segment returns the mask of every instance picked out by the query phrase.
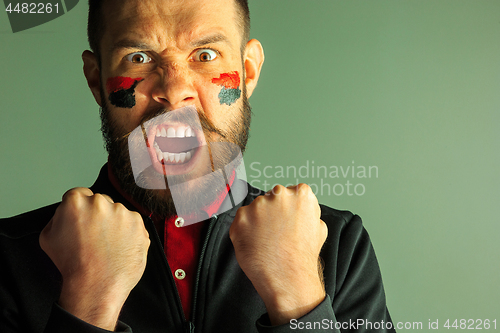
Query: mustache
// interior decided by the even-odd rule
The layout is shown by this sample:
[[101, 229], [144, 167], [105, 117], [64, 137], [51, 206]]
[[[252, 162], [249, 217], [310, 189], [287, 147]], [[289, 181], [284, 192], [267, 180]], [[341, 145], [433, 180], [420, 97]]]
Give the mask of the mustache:
[[[197, 114], [203, 131], [205, 133], [214, 133], [227, 140], [227, 136], [201, 111], [196, 107]], [[168, 113], [176, 110], [169, 110], [161, 107], [152, 110], [142, 117], [140, 120], [139, 128], [140, 127], [144, 128], [144, 124], [149, 121], [155, 118], [159, 117]], [[192, 118], [178, 113], [173, 113], [169, 120], [184, 123], [194, 128], [199, 128], [198, 124], [194, 123]], [[134, 130], [126, 133], [117, 138], [119, 140], [127, 140], [130, 135]]]

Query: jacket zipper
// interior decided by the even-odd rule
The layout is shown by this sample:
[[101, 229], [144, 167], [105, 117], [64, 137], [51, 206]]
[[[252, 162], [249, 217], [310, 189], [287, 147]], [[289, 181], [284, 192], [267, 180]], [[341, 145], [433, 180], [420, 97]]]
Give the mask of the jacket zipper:
[[195, 282], [194, 296], [193, 300], [191, 320], [187, 328], [189, 333], [194, 333], [195, 326], [194, 325], [196, 316], [197, 302], [198, 295], [199, 289], [199, 284], [202, 267], [206, 250], [209, 240], [211, 234], [218, 218], [218, 217], [215, 213], [210, 219], [209, 225], [203, 246], [200, 255], [199, 263], [198, 264]]

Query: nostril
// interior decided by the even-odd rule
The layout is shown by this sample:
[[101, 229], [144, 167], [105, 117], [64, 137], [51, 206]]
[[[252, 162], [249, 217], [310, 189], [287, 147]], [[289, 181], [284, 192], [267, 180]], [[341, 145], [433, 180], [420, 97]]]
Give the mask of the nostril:
[[182, 79], [176, 79], [171, 77], [167, 77], [163, 78], [163, 82], [157, 82], [154, 88], [153, 95], [153, 99], [157, 102], [165, 105], [171, 107], [175, 108], [183, 106], [188, 103], [192, 103], [195, 102], [197, 96], [197, 92], [190, 79], [187, 75], [182, 77]]

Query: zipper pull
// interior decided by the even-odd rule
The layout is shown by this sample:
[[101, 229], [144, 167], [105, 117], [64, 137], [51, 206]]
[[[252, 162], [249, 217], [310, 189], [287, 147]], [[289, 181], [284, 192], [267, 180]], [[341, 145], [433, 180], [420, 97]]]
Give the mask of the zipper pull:
[[189, 321], [185, 323], [185, 332], [188, 333], [194, 333], [194, 331], [195, 327], [193, 322]]

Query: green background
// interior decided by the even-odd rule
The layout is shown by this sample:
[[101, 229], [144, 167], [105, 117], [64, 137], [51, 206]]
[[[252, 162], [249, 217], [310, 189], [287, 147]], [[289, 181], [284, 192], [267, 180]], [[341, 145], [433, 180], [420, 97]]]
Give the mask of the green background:
[[[281, 167], [298, 168], [307, 164], [328, 167], [377, 166], [378, 174], [370, 178], [348, 177], [298, 177], [299, 181], [314, 184], [363, 184], [365, 194], [359, 195], [317, 193], [321, 203], [360, 214], [371, 236], [381, 267], [390, 311], [394, 322], [422, 322], [425, 332], [429, 321], [439, 320], [440, 332], [446, 319], [496, 319], [500, 331], [500, 246], [499, 237], [500, 195], [500, 1], [471, 0], [357, 1], [250, 0], [252, 15], [252, 35], [263, 43], [266, 59], [258, 88], [250, 100], [254, 111], [250, 142], [245, 158], [248, 179], [255, 185], [296, 182], [296, 177], [283, 178], [275, 173]], [[82, 73], [81, 53], [86, 47], [86, 2], [81, 2], [72, 11], [49, 23], [23, 32], [12, 34], [5, 12], [0, 13], [0, 63], [1, 131], [0, 216], [5, 217], [57, 201], [70, 187], [91, 185], [106, 157], [100, 136], [98, 111]], [[269, 178], [261, 174], [265, 166]]]

